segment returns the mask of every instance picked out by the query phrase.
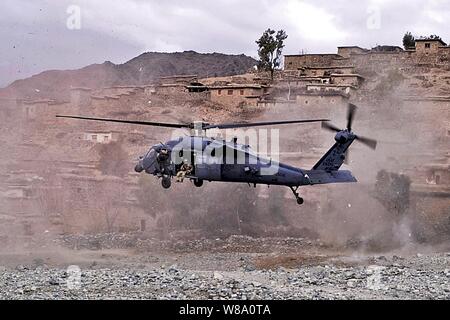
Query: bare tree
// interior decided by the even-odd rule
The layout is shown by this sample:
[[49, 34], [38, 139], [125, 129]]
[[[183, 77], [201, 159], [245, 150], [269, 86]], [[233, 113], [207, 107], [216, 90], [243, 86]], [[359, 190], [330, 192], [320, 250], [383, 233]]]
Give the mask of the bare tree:
[[269, 28], [263, 34], [256, 42], [258, 45], [258, 54], [260, 59], [258, 66], [261, 70], [269, 71], [271, 75], [271, 79], [274, 80], [274, 71], [280, 67], [281, 63], [282, 51], [284, 47], [284, 42], [288, 36], [284, 30], [280, 30], [277, 32]]

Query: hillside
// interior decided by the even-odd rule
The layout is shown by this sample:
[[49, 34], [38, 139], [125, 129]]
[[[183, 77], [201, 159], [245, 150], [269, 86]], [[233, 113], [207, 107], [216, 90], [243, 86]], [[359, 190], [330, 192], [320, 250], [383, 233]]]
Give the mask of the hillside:
[[77, 70], [56, 70], [46, 71], [26, 79], [16, 81], [6, 88], [0, 90], [0, 95], [31, 99], [41, 99], [46, 98], [62, 100], [67, 100], [70, 87], [86, 87], [95, 89], [109, 86], [132, 85], [143, 85], [148, 84], [163, 76], [196, 74], [200, 77], [212, 77], [236, 75], [244, 73], [257, 63], [253, 58], [243, 55], [229, 55], [217, 53], [203, 54], [191, 51], [173, 53], [162, 53], [152, 52], [144, 53], [123, 64], [117, 65], [108, 61], [101, 64], [93, 64]]

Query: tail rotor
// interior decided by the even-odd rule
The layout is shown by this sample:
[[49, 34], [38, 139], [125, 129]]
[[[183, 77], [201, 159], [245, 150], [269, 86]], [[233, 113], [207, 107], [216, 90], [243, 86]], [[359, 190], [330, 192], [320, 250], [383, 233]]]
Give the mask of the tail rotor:
[[[357, 107], [353, 104], [349, 103], [348, 107], [347, 118], [347, 125], [346, 129], [340, 129], [336, 126], [327, 122], [322, 122], [322, 128], [334, 132], [343, 132], [352, 133], [352, 126], [354, 118], [355, 113], [357, 109]], [[355, 135], [355, 139], [362, 143], [370, 148], [375, 150], [377, 145], [377, 141], [373, 139], [365, 137], [359, 135]]]

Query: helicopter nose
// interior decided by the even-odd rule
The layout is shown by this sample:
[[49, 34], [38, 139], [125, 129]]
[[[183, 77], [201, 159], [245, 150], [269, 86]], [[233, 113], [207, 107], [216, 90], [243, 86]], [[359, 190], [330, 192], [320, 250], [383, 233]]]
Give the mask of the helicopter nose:
[[141, 163], [137, 163], [139, 164], [136, 164], [135, 169], [134, 167], [135, 172], [140, 173], [144, 170], [144, 169]]
[[139, 168], [135, 168], [135, 169], [139, 169], [140, 171], [141, 167], [143, 171], [144, 169], [146, 173], [151, 174], [155, 173], [157, 168], [156, 167], [157, 161], [156, 156], [152, 155], [153, 156], [147, 156], [140, 160], [137, 166], [138, 167], [139, 165]]
[[136, 171], [134, 172], [140, 173], [144, 170], [143, 163], [143, 157], [140, 157], [139, 161], [136, 165], [134, 169]]

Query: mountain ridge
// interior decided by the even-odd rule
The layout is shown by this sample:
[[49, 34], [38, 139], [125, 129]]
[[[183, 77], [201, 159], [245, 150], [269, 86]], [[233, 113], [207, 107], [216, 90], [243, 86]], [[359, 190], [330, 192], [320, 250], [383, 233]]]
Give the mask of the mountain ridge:
[[219, 53], [198, 53], [191, 50], [180, 52], [167, 53], [161, 52], [145, 52], [133, 58], [122, 64], [115, 64], [109, 61], [89, 65], [78, 69], [68, 70], [47, 70], [28, 78], [17, 80], [5, 88], [0, 89], [0, 96], [11, 96], [24, 99], [53, 99], [64, 100], [68, 98], [70, 87], [86, 87], [94, 89], [111, 86], [128, 85], [144, 85], [154, 83], [159, 77], [179, 75], [190, 75], [194, 74], [200, 77], [212, 77], [231, 76], [244, 73], [257, 64], [255, 59], [243, 54], [234, 55]]

